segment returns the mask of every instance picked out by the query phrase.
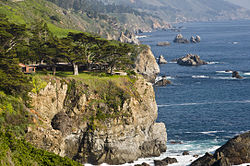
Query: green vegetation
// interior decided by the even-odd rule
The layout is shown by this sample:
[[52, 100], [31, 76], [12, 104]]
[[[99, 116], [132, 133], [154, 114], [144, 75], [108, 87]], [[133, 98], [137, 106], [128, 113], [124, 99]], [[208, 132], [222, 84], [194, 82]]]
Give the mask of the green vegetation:
[[66, 157], [61, 157], [52, 153], [48, 152], [44, 150], [38, 149], [34, 147], [33, 146], [22, 139], [17, 139], [12, 133], [8, 132], [4, 132], [0, 131], [0, 162], [2, 166], [14, 165], [17, 166], [31, 165], [48, 166], [80, 166], [81, 164]]

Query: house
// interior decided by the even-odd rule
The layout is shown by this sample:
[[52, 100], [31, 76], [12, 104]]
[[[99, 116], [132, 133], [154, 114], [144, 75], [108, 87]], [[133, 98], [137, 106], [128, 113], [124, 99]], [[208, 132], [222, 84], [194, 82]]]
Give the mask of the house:
[[20, 63], [19, 62], [19, 66], [22, 68], [22, 72], [26, 74], [29, 74], [37, 72], [36, 71], [36, 67], [33, 65], [27, 65]]

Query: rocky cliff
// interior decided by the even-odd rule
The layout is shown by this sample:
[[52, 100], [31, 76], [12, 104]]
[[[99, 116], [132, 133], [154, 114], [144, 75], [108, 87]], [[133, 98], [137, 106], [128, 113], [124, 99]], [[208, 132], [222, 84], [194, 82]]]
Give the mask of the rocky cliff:
[[135, 62], [135, 68], [136, 72], [137, 72], [143, 75], [146, 80], [152, 83], [156, 82], [155, 81], [156, 76], [160, 73], [160, 69], [158, 64], [157, 63], [155, 58], [149, 46], [145, 46], [142, 50], [138, 57], [137, 58]]
[[28, 128], [27, 140], [38, 147], [63, 156], [67, 156], [82, 163], [101, 164], [99, 163], [119, 164], [133, 161], [140, 157], [158, 156], [166, 150], [166, 129], [164, 123], [156, 123], [157, 113], [157, 107], [153, 88], [151, 83], [147, 82], [140, 76], [136, 78], [121, 77], [113, 79], [103, 79], [94, 81], [90, 79], [86, 80], [73, 78], [64, 80], [57, 78], [42, 78], [48, 82], [46, 87], [36, 94], [32, 94], [32, 98], [35, 126]]

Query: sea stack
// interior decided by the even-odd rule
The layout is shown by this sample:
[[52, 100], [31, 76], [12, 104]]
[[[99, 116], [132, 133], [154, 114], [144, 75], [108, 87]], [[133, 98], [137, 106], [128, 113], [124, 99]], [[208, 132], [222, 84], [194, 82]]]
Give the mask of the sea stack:
[[159, 59], [158, 60], [158, 64], [167, 64], [167, 60], [162, 56], [164, 55], [160, 55]]
[[182, 34], [178, 34], [175, 38], [173, 42], [176, 43], [180, 43], [185, 44], [189, 43], [188, 39], [185, 39]]
[[177, 60], [177, 64], [185, 66], [195, 66], [204, 65], [208, 63], [200, 59], [200, 57], [198, 55], [188, 54], [184, 57], [178, 58]]

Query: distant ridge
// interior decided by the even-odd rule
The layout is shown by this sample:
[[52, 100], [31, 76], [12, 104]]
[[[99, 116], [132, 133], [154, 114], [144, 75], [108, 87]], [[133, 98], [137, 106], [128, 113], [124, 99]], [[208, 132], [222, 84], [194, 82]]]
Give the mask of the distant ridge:
[[132, 1], [122, 0], [101, 0], [107, 3], [111, 3], [128, 5], [141, 12], [150, 13], [155, 16], [157, 16], [169, 22], [197, 21], [206, 21], [225, 20], [248, 19], [250, 18], [250, 11], [246, 9], [236, 5], [228, 2], [224, 0], [136, 0]]

